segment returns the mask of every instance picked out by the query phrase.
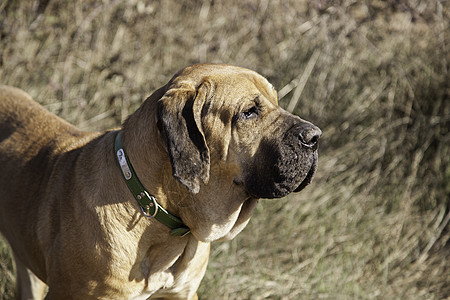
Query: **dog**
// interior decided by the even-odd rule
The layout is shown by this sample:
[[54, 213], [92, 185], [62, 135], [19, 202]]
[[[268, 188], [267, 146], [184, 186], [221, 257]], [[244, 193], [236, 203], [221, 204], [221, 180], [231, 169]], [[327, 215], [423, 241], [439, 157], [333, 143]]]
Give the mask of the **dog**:
[[253, 71], [235, 66], [216, 64], [197, 64], [181, 70], [164, 86], [155, 91], [123, 124], [122, 128], [103, 132], [84, 132], [46, 110], [20, 89], [2, 86], [0, 92], [0, 230], [11, 246], [17, 270], [17, 297], [26, 299], [197, 299], [197, 290], [206, 269], [211, 241], [234, 238], [247, 225], [259, 198], [278, 198], [301, 190], [310, 183], [316, 171], [318, 141], [322, 133], [318, 127], [280, 108], [275, 89], [264, 77]]

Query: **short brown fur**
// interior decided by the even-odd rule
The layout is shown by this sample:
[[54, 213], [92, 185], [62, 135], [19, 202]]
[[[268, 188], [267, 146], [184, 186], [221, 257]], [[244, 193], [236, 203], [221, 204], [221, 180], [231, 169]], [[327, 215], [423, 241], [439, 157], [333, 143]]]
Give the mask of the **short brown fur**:
[[[98, 132], [84, 132], [45, 110], [20, 89], [0, 86], [0, 230], [10, 243], [15, 256], [18, 276], [18, 298], [43, 299], [46, 285], [50, 286], [46, 299], [145, 299], [149, 297], [169, 299], [197, 299], [196, 291], [205, 272], [208, 259], [210, 241], [234, 237], [246, 226], [259, 197], [249, 194], [245, 186], [245, 162], [252, 159], [268, 127], [283, 127], [280, 118], [287, 118], [300, 123], [300, 119], [278, 108], [276, 92], [264, 78], [252, 71], [232, 66], [205, 64], [189, 67], [178, 73], [169, 83], [152, 94], [135, 113], [126, 120], [122, 129], [124, 147], [139, 177], [150, 193], [156, 196], [161, 206], [182, 219], [192, 233], [184, 237], [171, 237], [167, 227], [156, 220], [144, 217], [124, 182], [114, 156], [113, 147], [116, 131]], [[181, 143], [181, 149], [197, 149], [195, 145], [188, 146], [189, 135], [183, 136], [183, 129], [171, 129], [188, 101], [192, 101], [194, 125], [186, 123], [184, 127], [196, 126], [204, 154], [199, 156], [199, 171], [187, 174], [194, 169], [178, 162], [171, 156], [170, 141]], [[250, 133], [263, 135], [244, 138], [244, 133], [232, 126], [237, 112], [256, 97], [265, 105], [259, 121], [246, 125]]]

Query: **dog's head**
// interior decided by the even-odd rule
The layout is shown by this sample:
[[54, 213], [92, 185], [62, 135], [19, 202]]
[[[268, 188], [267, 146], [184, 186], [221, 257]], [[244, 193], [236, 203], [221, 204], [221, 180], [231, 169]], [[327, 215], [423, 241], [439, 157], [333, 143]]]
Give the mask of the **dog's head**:
[[207, 186], [211, 175], [211, 165], [224, 163], [235, 166], [233, 177], [223, 178], [231, 182], [222, 184], [231, 184], [244, 188], [249, 195], [255, 198], [277, 198], [303, 189], [311, 180], [317, 168], [317, 148], [321, 132], [319, 128], [295, 115], [289, 113], [278, 106], [277, 95], [273, 87], [265, 78], [253, 71], [228, 65], [204, 64], [187, 67], [174, 76], [167, 86], [166, 91], [159, 103], [159, 115], [162, 131], [165, 136], [174, 176], [193, 193], [198, 193], [203, 186]]
[[245, 227], [259, 198], [277, 198], [299, 191], [309, 184], [317, 168], [317, 144], [321, 134], [320, 128], [289, 113], [278, 106], [276, 91], [266, 79], [255, 72], [234, 66], [213, 64], [201, 64], [187, 67], [175, 75], [166, 86], [155, 92], [149, 99], [156, 99], [158, 127], [171, 166], [170, 175], [164, 172], [166, 180], [161, 185], [161, 189], [172, 206], [199, 241], [212, 241], [224, 237], [232, 238]]

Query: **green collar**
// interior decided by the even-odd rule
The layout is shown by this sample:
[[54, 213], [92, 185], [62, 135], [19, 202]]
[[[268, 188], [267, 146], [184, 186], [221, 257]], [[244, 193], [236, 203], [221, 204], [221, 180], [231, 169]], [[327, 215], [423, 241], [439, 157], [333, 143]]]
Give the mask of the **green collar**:
[[139, 204], [143, 213], [147, 217], [153, 217], [157, 220], [171, 229], [170, 234], [173, 236], [183, 236], [190, 233], [190, 229], [178, 217], [174, 216], [161, 207], [154, 196], [147, 192], [137, 176], [129, 159], [125, 153], [122, 143], [120, 130], [116, 136], [114, 149], [116, 157], [126, 183], [129, 189]]

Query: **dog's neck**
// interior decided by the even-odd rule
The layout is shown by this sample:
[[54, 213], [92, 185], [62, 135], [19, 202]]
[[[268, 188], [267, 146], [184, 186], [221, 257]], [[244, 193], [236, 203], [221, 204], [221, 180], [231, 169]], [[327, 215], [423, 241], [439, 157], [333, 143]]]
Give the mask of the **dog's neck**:
[[162, 207], [174, 214], [178, 212], [177, 206], [169, 202], [166, 195], [163, 192], [168, 182], [175, 186], [177, 185], [176, 180], [165, 175], [171, 168], [166, 149], [157, 126], [158, 119], [157, 112], [157, 100], [160, 98], [159, 89], [147, 99], [136, 112], [133, 113], [125, 122], [121, 131], [123, 146], [139, 178], [144, 186], [151, 194], [155, 196]]
[[[221, 176], [211, 176], [209, 183], [201, 188], [199, 193], [194, 195], [188, 192], [185, 186], [176, 180], [172, 174], [172, 168], [164, 139], [158, 128], [158, 101], [164, 93], [164, 89], [160, 89], [155, 92], [142, 104], [140, 108], [127, 119], [122, 129], [123, 145], [134, 168], [144, 187], [157, 198], [162, 207], [179, 218], [190, 228], [192, 233], [201, 241], [213, 241], [224, 237], [233, 238], [244, 228], [249, 219], [256, 204], [257, 199], [248, 199], [248, 195], [241, 188], [231, 187], [227, 193], [217, 195], [217, 191], [223, 188], [223, 182], [219, 180], [226, 173], [233, 174], [235, 167], [220, 161], [215, 163], [211, 168], [211, 174], [221, 174]], [[232, 185], [233, 180], [231, 176], [229, 181]]]

